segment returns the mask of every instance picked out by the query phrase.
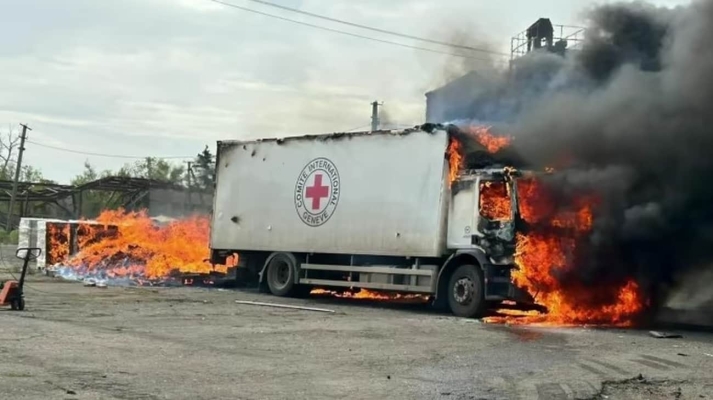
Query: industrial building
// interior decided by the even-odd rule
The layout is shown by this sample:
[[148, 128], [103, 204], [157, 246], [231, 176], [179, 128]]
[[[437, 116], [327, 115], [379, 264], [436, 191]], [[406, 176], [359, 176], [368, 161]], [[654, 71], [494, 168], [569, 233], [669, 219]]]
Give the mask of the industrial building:
[[546, 81], [547, 76], [533, 77], [519, 71], [518, 66], [524, 56], [532, 52], [545, 51], [563, 56], [578, 49], [584, 39], [584, 28], [573, 26], [555, 25], [547, 18], [541, 18], [528, 28], [511, 38], [511, 47], [508, 78], [511, 82], [506, 91], [492, 81], [492, 72], [475, 70], [436, 89], [426, 93], [427, 106], [426, 122], [451, 122], [465, 119], [486, 122], [508, 122], [508, 118], [521, 108], [522, 90], [537, 90], [537, 87], [532, 88], [533, 82]]

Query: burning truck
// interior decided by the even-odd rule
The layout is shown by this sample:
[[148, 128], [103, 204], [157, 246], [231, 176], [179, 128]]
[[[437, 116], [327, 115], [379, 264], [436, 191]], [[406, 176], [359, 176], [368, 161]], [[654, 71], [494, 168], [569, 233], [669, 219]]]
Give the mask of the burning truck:
[[[710, 106], [713, 102], [713, 58], [709, 44], [713, 28], [713, 2], [694, 0], [687, 6], [670, 9], [639, 3], [607, 4], [590, 10], [586, 37], [579, 50], [561, 55], [539, 50], [513, 61], [511, 70], [499, 71], [476, 91], [459, 86], [471, 78], [448, 86], [457, 90], [429, 98], [429, 108], [449, 112], [430, 119], [460, 121], [458, 128], [430, 125], [404, 131], [343, 134], [248, 142], [219, 142], [216, 196], [212, 221], [207, 218], [173, 224], [163, 230], [149, 229], [145, 216], [128, 222], [125, 215], [104, 215], [99, 222], [120, 227], [116, 236], [92, 244], [70, 260], [70, 265], [158, 279], [177, 269], [186, 272], [213, 271], [208, 259], [223, 265], [234, 251], [240, 252], [238, 273], [278, 295], [303, 294], [316, 287], [328, 290], [381, 290], [435, 298], [461, 315], [479, 315], [489, 304], [512, 301], [546, 306], [547, 314], [529, 314], [517, 321], [526, 323], [631, 325], [644, 315], [653, 316], [676, 297], [710, 310], [711, 294], [706, 289], [713, 263], [713, 194], [710, 178], [713, 168]], [[480, 126], [485, 121], [507, 124], [507, 135], [495, 134]], [[511, 140], [528, 164], [507, 155]], [[514, 321], [506, 316], [488, 317], [487, 322]], [[525, 173], [529, 169], [550, 173]]]
[[314, 288], [350, 288], [426, 295], [447, 306], [458, 317], [481, 317], [487, 308], [505, 301], [534, 305], [533, 296], [513, 284], [513, 272], [517, 270], [515, 259], [521, 219], [517, 182], [527, 176], [514, 168], [489, 161], [487, 167], [465, 170], [464, 139], [473, 136], [486, 154], [507, 145], [507, 139], [490, 136], [486, 130], [475, 131], [472, 135], [457, 128], [428, 124], [408, 130], [310, 136], [247, 142], [229, 141], [219, 142], [217, 156], [217, 180], [210, 238], [211, 262], [222, 265], [232, 253], [240, 253], [239, 266], [262, 287], [279, 297], [309, 293]]
[[255, 283], [277, 295], [325, 294], [368, 299], [432, 300], [461, 316], [482, 316], [488, 308], [505, 306], [532, 309], [530, 313], [510, 317], [511, 308], [485, 320], [491, 322], [630, 325], [645, 305], [637, 283], [625, 275], [623, 279], [599, 278], [594, 282], [572, 279], [587, 251], [598, 203], [596, 194], [586, 193], [568, 197], [567, 205], [548, 180], [557, 173], [528, 171], [511, 146], [511, 138], [482, 127], [426, 124], [409, 130], [354, 133], [249, 142], [222, 142], [219, 146], [217, 197], [212, 221], [205, 215], [157, 223], [144, 212], [105, 211], [94, 221], [43, 221], [37, 235], [46, 245], [52, 272], [67, 279], [104, 282], [110, 285], [239, 284]]

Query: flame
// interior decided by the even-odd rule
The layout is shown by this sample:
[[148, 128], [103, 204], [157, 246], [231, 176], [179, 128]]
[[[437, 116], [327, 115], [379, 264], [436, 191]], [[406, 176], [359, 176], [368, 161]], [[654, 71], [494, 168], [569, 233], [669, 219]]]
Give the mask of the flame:
[[[646, 304], [641, 297], [637, 283], [632, 279], [586, 283], [577, 278], [577, 252], [586, 242], [592, 229], [597, 201], [596, 196], [584, 195], [576, 197], [568, 207], [558, 206], [552, 194], [536, 179], [532, 178], [518, 181], [518, 194], [522, 219], [528, 224], [527, 233], [517, 233], [515, 262], [518, 267], [512, 274], [513, 282], [518, 286], [527, 290], [537, 303], [547, 308], [549, 313], [542, 315], [538, 313], [499, 312], [508, 315], [485, 318], [487, 322], [532, 323], [565, 325], [580, 324], [597, 324], [621, 326], [630, 326]], [[504, 199], [508, 196], [502, 191], [486, 190], [481, 200], [492, 204], [482, 207], [487, 210], [493, 208], [504, 207]]]
[[[480, 126], [469, 126], [461, 128], [461, 131], [472, 137], [486, 149], [490, 153], [495, 153], [511, 144], [512, 138], [508, 136], [496, 136], [490, 132], [490, 127]], [[464, 168], [465, 160], [463, 143], [451, 135], [449, 139], [449, 144], [446, 152], [449, 163], [449, 181], [451, 184], [456, 180], [459, 173]]]
[[475, 137], [478, 142], [490, 153], [496, 153], [506, 147], [510, 146], [512, 142], [512, 138], [508, 136], [497, 136], [490, 132], [491, 127], [479, 126], [470, 126], [465, 128], [466, 132]]
[[456, 179], [464, 164], [463, 149], [461, 142], [456, 139], [452, 137], [449, 140], [449, 145], [447, 149], [447, 153], [449, 164], [449, 182], [451, 186]]
[[480, 186], [480, 214], [485, 217], [492, 220], [501, 221], [510, 220], [512, 207], [508, 191], [508, 186], [503, 182], [485, 181]]
[[70, 252], [70, 242], [69, 238], [70, 234], [69, 224], [58, 222], [47, 222], [46, 227], [46, 242], [48, 250], [46, 260], [49, 265], [66, 261]]
[[[130, 277], [138, 281], [157, 280], [168, 277], [174, 272], [206, 274], [214, 271], [223, 273], [227, 272], [227, 266], [214, 266], [209, 263], [209, 221], [207, 217], [197, 216], [175, 221], [163, 226], [156, 226], [145, 211], [139, 212], [126, 212], [122, 210], [102, 212], [95, 223], [80, 223], [77, 229], [77, 240], [79, 252], [68, 259], [65, 263], [76, 270], [81, 270], [89, 274], [101, 271], [107, 278]], [[237, 255], [230, 259], [228, 265], [236, 265]], [[60, 251], [52, 247], [50, 251]], [[63, 224], [68, 230], [69, 224]]]
[[[527, 232], [517, 234], [515, 262], [519, 269], [513, 272], [513, 282], [530, 293], [537, 303], [549, 309], [546, 315], [533, 311], [523, 313], [515, 311], [500, 312], [505, 316], [487, 318], [489, 322], [537, 323], [567, 325], [572, 324], [602, 324], [624, 326], [630, 326], [646, 305], [637, 284], [632, 278], [588, 284], [576, 278], [578, 254], [586, 245], [594, 223], [594, 213], [598, 204], [596, 196], [589, 194], [581, 194], [571, 199], [571, 203], [565, 206], [534, 177], [518, 180], [518, 198], [521, 218], [528, 224]], [[480, 214], [491, 220], [502, 221], [511, 220], [511, 202], [507, 184], [496, 182], [483, 182], [480, 188]], [[471, 126], [460, 129], [476, 139], [489, 153], [495, 153], [512, 144], [512, 137], [494, 135], [489, 127]], [[455, 179], [464, 162], [463, 145], [452, 137], [448, 150], [451, 184]], [[551, 166], [544, 169], [547, 174], [555, 173], [555, 168]]]
[[341, 298], [361, 299], [386, 301], [401, 300], [412, 300], [425, 301], [429, 300], [429, 296], [418, 294], [407, 294], [388, 292], [380, 292], [363, 289], [356, 291], [349, 291], [339, 292], [316, 288], [316, 289], [311, 290], [310, 295], [317, 295]]

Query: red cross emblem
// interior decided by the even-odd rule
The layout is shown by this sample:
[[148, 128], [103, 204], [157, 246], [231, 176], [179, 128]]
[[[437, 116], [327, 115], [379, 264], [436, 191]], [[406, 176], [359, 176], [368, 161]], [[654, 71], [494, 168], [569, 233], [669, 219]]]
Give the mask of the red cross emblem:
[[294, 193], [294, 202], [297, 215], [307, 226], [318, 227], [324, 224], [331, 218], [335, 211], [341, 194], [341, 182], [337, 168], [329, 159], [321, 157], [308, 162], [299, 173], [296, 181]]
[[305, 197], [312, 200], [311, 206], [313, 210], [319, 210], [321, 205], [321, 199], [329, 197], [329, 186], [324, 185], [322, 184], [323, 176], [322, 174], [315, 174], [314, 182], [313, 186], [307, 187]]

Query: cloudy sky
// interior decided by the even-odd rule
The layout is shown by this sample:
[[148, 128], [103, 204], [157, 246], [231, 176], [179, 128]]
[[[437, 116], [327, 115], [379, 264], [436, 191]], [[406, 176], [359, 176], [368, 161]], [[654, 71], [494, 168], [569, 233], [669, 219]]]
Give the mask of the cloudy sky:
[[[230, 3], [287, 18], [380, 39], [447, 52], [461, 52], [479, 60], [420, 51], [324, 31], [221, 5], [209, 0], [2, 0], [3, 22], [0, 27], [0, 132], [24, 122], [32, 128], [24, 161], [40, 169], [46, 177], [64, 183], [80, 172], [86, 159], [101, 169], [118, 167], [133, 160], [72, 153], [55, 148], [114, 155], [170, 157], [191, 156], [217, 140], [266, 137], [351, 130], [368, 127], [371, 100], [383, 101], [389, 125], [413, 125], [424, 121], [426, 93], [461, 72], [503, 62], [503, 57], [449, 48], [340, 25], [261, 5], [249, 0], [223, 0]], [[550, 17], [555, 24], [583, 25], [586, 9], [600, 2], [580, 0], [554, 0], [539, 2], [520, 0], [270, 0], [278, 4], [378, 28], [509, 53], [510, 38], [540, 17]], [[688, 1], [660, 0], [654, 3], [671, 6]]]

